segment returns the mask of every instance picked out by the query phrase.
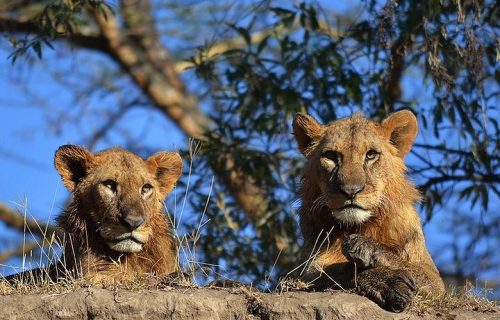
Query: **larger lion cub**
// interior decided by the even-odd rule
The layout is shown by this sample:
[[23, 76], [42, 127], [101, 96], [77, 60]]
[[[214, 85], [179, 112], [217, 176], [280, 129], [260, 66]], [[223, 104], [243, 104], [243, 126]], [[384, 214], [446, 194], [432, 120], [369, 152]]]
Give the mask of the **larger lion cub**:
[[330, 287], [355, 288], [360, 294], [365, 295], [387, 310], [401, 311], [409, 305], [417, 290], [437, 293], [444, 290], [443, 283], [426, 247], [420, 221], [415, 206], [420, 197], [416, 188], [406, 177], [403, 159], [410, 150], [417, 133], [417, 120], [410, 111], [398, 111], [380, 123], [373, 122], [359, 114], [324, 125], [307, 115], [296, 114], [293, 125], [294, 132], [300, 151], [306, 156], [308, 161], [304, 171], [301, 191], [302, 205], [300, 212], [300, 225], [304, 238], [302, 257], [307, 266], [302, 276], [320, 290]]
[[172, 228], [163, 210], [163, 200], [173, 188], [182, 171], [182, 162], [179, 154], [172, 152], [158, 152], [145, 160], [130, 152], [119, 148], [108, 149], [94, 154], [83, 147], [72, 145], [63, 145], [55, 153], [55, 166], [65, 185], [72, 194], [71, 202], [56, 220], [65, 235], [63, 259], [51, 272], [53, 277], [67, 276], [68, 270], [75, 276], [81, 276], [95, 280], [116, 280], [132, 276], [145, 274], [166, 275], [179, 270], [177, 246], [172, 234]]

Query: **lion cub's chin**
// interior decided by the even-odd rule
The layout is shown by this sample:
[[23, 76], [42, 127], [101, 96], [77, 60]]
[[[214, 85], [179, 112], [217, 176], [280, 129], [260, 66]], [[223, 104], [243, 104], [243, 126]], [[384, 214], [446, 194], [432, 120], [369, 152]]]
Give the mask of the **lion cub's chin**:
[[107, 245], [113, 250], [118, 252], [127, 253], [134, 253], [139, 252], [142, 250], [143, 246], [142, 244], [130, 238], [119, 241], [106, 241]]
[[349, 206], [350, 207], [345, 207], [338, 209], [333, 210], [332, 213], [333, 217], [340, 222], [346, 225], [360, 225], [366, 221], [372, 216], [372, 212], [368, 210], [363, 209], [359, 207]]
[[143, 245], [148, 239], [148, 234], [142, 232], [132, 231], [116, 236], [111, 239], [109, 237], [105, 237], [105, 241], [109, 248], [115, 251], [125, 253], [134, 253], [139, 252], [143, 249]]

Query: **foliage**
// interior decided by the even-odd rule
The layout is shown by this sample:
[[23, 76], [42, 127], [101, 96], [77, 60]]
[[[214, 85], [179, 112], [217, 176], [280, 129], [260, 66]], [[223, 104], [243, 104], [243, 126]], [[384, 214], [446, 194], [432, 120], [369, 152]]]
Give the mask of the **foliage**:
[[[226, 202], [225, 207], [237, 228], [219, 237], [221, 226], [227, 224], [221, 209], [214, 204], [208, 213], [217, 222], [206, 226], [207, 237], [202, 240], [207, 260], [216, 263], [229, 257], [236, 273], [242, 268], [257, 274], [256, 266], [268, 266], [259, 272], [270, 270], [274, 257], [279, 257], [278, 265], [288, 271], [297, 258], [297, 235], [293, 231], [295, 223], [291, 209], [303, 161], [294, 151], [296, 147], [290, 136], [289, 126], [294, 112], [305, 111], [316, 116], [324, 123], [359, 110], [376, 119], [380, 119], [396, 109], [411, 106], [418, 116], [425, 129], [432, 129], [435, 136], [428, 144], [418, 143], [414, 151], [413, 175], [420, 184], [425, 198], [423, 202], [428, 219], [452, 197], [464, 200], [479, 211], [488, 211], [489, 196], [498, 198], [499, 166], [498, 90], [495, 65], [498, 44], [495, 35], [495, 17], [499, 9], [492, 3], [431, 2], [412, 1], [390, 2], [380, 8], [375, 1], [366, 3], [366, 11], [360, 21], [339, 29], [320, 23], [321, 10], [315, 5], [303, 3], [296, 7], [270, 7], [272, 35], [256, 43], [249, 42], [249, 35], [258, 31], [255, 20], [232, 28], [247, 40], [247, 47], [226, 52], [215, 60], [204, 61], [197, 66], [198, 74], [206, 80], [213, 92], [215, 106], [213, 115], [217, 139], [212, 139], [205, 150], [207, 156], [200, 161], [200, 173], [208, 169], [207, 161], [224, 161], [224, 155], [233, 154], [238, 160], [238, 170], [259, 183], [265, 191], [270, 214], [254, 225], [255, 240], [248, 241], [248, 221], [233, 203]], [[413, 67], [420, 69], [422, 80], [432, 79], [434, 83], [427, 86], [432, 100], [428, 105], [417, 105], [401, 96], [402, 70]], [[193, 206], [202, 199], [192, 197]], [[257, 248], [250, 247], [250, 243], [259, 243]]]
[[[40, 60], [42, 57], [42, 47], [46, 46], [53, 49], [51, 42], [57, 38], [70, 36], [74, 34], [75, 30], [85, 26], [86, 21], [81, 19], [86, 10], [94, 10], [106, 15], [108, 10], [112, 12], [111, 6], [104, 1], [100, 0], [52, 0], [50, 1], [43, 1], [35, 5], [39, 6], [43, 6], [43, 10], [29, 20], [28, 24], [32, 24], [38, 29], [38, 34], [34, 36], [24, 37], [23, 38], [8, 36], [8, 39], [14, 49], [10, 57], [13, 63], [20, 57], [26, 56], [33, 52]], [[12, 2], [15, 6], [15, 1]]]
[[[267, 280], [274, 282], [297, 262], [300, 239], [296, 222], [297, 194], [304, 159], [298, 154], [290, 129], [291, 119], [296, 112], [308, 112], [325, 123], [359, 110], [377, 120], [400, 108], [411, 108], [417, 115], [428, 138], [418, 140], [409, 158], [412, 176], [420, 186], [424, 196], [423, 207], [427, 221], [435, 212], [449, 207], [450, 201], [463, 201], [475, 212], [488, 217], [488, 223], [499, 225], [491, 204], [500, 198], [499, 152], [498, 69], [498, 4], [494, 1], [422, 1], [412, 0], [379, 2], [366, 0], [354, 8], [355, 14], [334, 15], [331, 7], [315, 2], [303, 2], [295, 6], [285, 3], [266, 1], [255, 3], [238, 2], [237, 15], [228, 15], [232, 4], [213, 5], [217, 22], [209, 26], [196, 24], [200, 17], [185, 7], [181, 10], [171, 3], [166, 9], [178, 13], [174, 32], [186, 32], [179, 25], [191, 32], [190, 39], [172, 40], [172, 32], [159, 35], [171, 47], [195, 47], [198, 35], [205, 36], [205, 45], [189, 53], [195, 76], [184, 76], [185, 83], [195, 82], [197, 86], [188, 86], [200, 101], [198, 109], [206, 113], [211, 125], [203, 137], [200, 151], [194, 158], [188, 182], [184, 181], [191, 213], [184, 221], [183, 230], [202, 230], [189, 239], [201, 249], [200, 261], [212, 266], [216, 274], [266, 285]], [[84, 26], [95, 26], [85, 10], [108, 5], [100, 1], [57, 1], [49, 4], [38, 16], [39, 30], [35, 39], [48, 40], [65, 37], [76, 46], [86, 44], [73, 36]], [[104, 51], [122, 69], [107, 71], [103, 76], [115, 78], [112, 86], [100, 86], [98, 93], [124, 91], [128, 104], [159, 107], [151, 93], [130, 80], [142, 62], [154, 55], [137, 54], [137, 67], [129, 69], [124, 61], [118, 61], [117, 52]], [[229, 182], [231, 174], [243, 177], [264, 197], [266, 205], [264, 211], [254, 215], [243, 209]], [[494, 228], [487, 229], [476, 219], [472, 219], [470, 232], [482, 239], [499, 240]], [[28, 41], [14, 48], [13, 60], [31, 48], [41, 57], [41, 46]], [[139, 52], [149, 48], [130, 32], [120, 40]], [[122, 110], [107, 116], [103, 129], [113, 128]], [[211, 50], [225, 42], [234, 44], [214, 55]], [[220, 38], [201, 32], [205, 26], [212, 33], [220, 32]], [[458, 270], [467, 274], [478, 270], [458, 268], [460, 261], [455, 260]], [[455, 218], [461, 221], [471, 221], [459, 211]], [[125, 15], [123, 7], [113, 13], [119, 18]], [[146, 70], [151, 74], [160, 69], [155, 65]], [[208, 187], [213, 175], [217, 178], [213, 188]], [[105, 44], [91, 49], [110, 50]], [[187, 145], [184, 156], [194, 155]], [[245, 192], [254, 192], [243, 185], [238, 185]], [[156, 12], [153, 16], [159, 20], [164, 14]], [[228, 40], [241, 39], [242, 46]], [[203, 221], [195, 214], [204, 212]], [[468, 238], [477, 244], [478, 237]], [[497, 266], [492, 262], [486, 269]], [[483, 255], [494, 255], [489, 250]]]

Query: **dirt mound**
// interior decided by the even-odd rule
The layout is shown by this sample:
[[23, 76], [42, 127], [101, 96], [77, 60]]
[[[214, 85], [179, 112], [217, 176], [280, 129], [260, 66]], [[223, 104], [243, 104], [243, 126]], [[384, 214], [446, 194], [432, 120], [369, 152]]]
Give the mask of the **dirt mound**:
[[181, 319], [191, 320], [196, 319], [366, 319], [500, 319], [500, 312], [485, 313], [457, 310], [442, 312], [435, 311], [422, 315], [411, 313], [394, 314], [384, 311], [368, 299], [352, 294], [336, 292], [309, 293], [303, 292], [292, 292], [279, 294], [251, 292], [244, 290], [224, 290], [197, 288], [181, 288], [166, 290], [146, 290], [134, 291], [119, 289], [80, 288], [76, 290], [63, 293], [28, 294], [22, 295], [17, 294], [0, 296], [0, 318], [5, 319]]

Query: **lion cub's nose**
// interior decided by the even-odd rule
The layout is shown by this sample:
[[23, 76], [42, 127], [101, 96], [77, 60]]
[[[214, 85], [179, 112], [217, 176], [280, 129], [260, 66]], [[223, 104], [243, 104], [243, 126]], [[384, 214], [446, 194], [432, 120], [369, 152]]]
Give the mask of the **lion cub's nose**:
[[128, 214], [129, 215], [124, 215], [120, 216], [120, 220], [122, 223], [124, 225], [132, 231], [138, 228], [142, 225], [144, 224], [144, 218], [140, 216], [136, 215], [132, 215]]
[[364, 189], [365, 185], [363, 184], [342, 184], [340, 187], [341, 191], [347, 195], [349, 199], [354, 199], [356, 195]]

